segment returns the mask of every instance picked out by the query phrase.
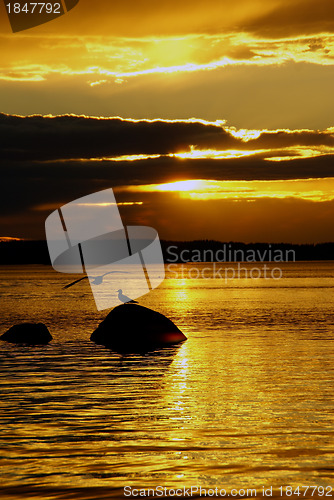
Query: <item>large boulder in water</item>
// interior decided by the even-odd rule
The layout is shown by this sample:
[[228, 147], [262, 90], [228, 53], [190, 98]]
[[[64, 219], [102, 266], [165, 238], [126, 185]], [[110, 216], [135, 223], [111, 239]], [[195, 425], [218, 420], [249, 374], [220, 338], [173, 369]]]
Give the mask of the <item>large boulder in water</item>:
[[0, 340], [6, 341], [12, 343], [17, 343], [31, 345], [44, 345], [49, 343], [53, 339], [47, 327], [42, 323], [22, 323], [13, 326], [7, 331], [2, 335], [0, 336]]
[[90, 339], [97, 344], [116, 350], [129, 351], [140, 351], [158, 347], [176, 344], [185, 341], [187, 338], [177, 327], [174, 323], [162, 314], [150, 309], [136, 304], [127, 303], [122, 305], [115, 307], [92, 334]]

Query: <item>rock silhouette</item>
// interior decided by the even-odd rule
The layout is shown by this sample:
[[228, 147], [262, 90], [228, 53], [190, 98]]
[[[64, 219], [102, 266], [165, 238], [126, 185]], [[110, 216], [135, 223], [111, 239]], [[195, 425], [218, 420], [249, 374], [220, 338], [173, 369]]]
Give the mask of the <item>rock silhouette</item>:
[[173, 322], [162, 314], [148, 308], [132, 303], [126, 303], [114, 308], [92, 334], [90, 340], [100, 345], [116, 350], [120, 350], [130, 352], [141, 351], [153, 348], [176, 344], [186, 340], [187, 338], [177, 327]]
[[10, 343], [17, 343], [31, 345], [43, 345], [47, 344], [52, 340], [52, 336], [49, 331], [47, 327], [42, 323], [22, 323], [13, 326], [2, 335], [0, 336], [0, 340], [6, 341]]

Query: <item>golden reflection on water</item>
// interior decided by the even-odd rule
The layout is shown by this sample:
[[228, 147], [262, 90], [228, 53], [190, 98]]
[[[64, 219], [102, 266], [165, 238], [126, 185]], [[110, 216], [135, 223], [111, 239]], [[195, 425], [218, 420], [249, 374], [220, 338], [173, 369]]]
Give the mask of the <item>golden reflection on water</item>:
[[[334, 422], [333, 317], [333, 269], [329, 267], [315, 271], [292, 266], [281, 283], [242, 280], [225, 284], [220, 280], [167, 279], [160, 287], [141, 299], [142, 304], [164, 313], [174, 321], [189, 338], [181, 345], [148, 354], [121, 356], [88, 341], [100, 318], [84, 295], [79, 309], [77, 294], [55, 297], [51, 310], [47, 290], [49, 279], [40, 277], [41, 286], [36, 288], [36, 274], [31, 274], [31, 284], [23, 289], [24, 295], [34, 292], [33, 311], [27, 298], [19, 312], [29, 317], [47, 314], [54, 341], [44, 348], [28, 348], [2, 345], [0, 381], [3, 396], [0, 401], [0, 435], [3, 439], [5, 456], [2, 472], [6, 484], [123, 487], [126, 483], [138, 487], [189, 485], [240, 487], [253, 487], [307, 484], [332, 485], [334, 474], [333, 426]], [[13, 320], [18, 313], [8, 294], [4, 299]]]
[[[203, 302], [199, 305], [200, 288], [203, 283], [194, 285], [194, 280], [171, 280], [165, 298], [172, 303], [176, 315], [180, 317], [186, 315], [195, 321], [200, 317], [207, 319], [201, 330], [192, 327], [188, 333], [188, 340], [179, 350], [164, 377], [161, 396], [174, 413], [174, 419], [179, 420], [178, 439], [185, 444], [190, 441], [192, 445], [184, 452], [197, 462], [199, 450], [205, 449], [205, 466], [212, 471], [230, 471], [251, 486], [258, 481], [268, 482], [268, 477], [277, 487], [283, 478], [296, 484], [314, 473], [322, 485], [334, 475], [331, 464], [334, 454], [332, 443], [333, 398], [328, 380], [333, 380], [334, 371], [327, 354], [333, 353], [332, 330], [323, 329], [317, 313], [328, 320], [332, 305], [333, 291], [325, 298], [328, 288], [315, 290], [310, 285], [314, 277], [303, 278], [291, 288], [287, 278], [286, 289], [251, 284], [243, 279], [234, 290], [220, 286], [210, 293], [209, 300], [202, 294]], [[247, 470], [252, 470], [251, 480], [244, 477]], [[217, 314], [217, 305], [220, 298], [222, 312]], [[285, 326], [275, 324], [275, 320], [285, 320]], [[238, 321], [237, 311], [242, 318], [242, 330]], [[206, 331], [213, 331], [209, 341]], [[216, 296], [212, 307], [212, 294]], [[209, 311], [203, 311], [204, 305]]]

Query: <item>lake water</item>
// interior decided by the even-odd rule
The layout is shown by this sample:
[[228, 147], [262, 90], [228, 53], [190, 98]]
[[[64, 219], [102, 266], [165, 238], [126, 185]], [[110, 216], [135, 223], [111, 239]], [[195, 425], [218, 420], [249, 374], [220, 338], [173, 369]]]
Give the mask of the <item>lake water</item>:
[[[123, 497], [123, 488], [190, 487], [237, 489], [257, 488], [257, 498], [264, 498], [261, 488], [273, 488], [273, 497], [281, 498], [279, 487], [312, 485], [322, 487], [311, 496], [310, 491], [298, 498], [334, 497], [334, 262], [280, 263], [283, 275], [281, 279], [236, 279], [226, 281], [213, 273], [213, 264], [191, 264], [170, 268], [165, 281], [155, 290], [140, 299], [141, 304], [163, 313], [175, 322], [189, 339], [182, 344], [150, 353], [123, 356], [90, 342], [90, 335], [108, 311], [97, 312], [88, 284], [84, 281], [66, 290], [61, 288], [72, 279], [46, 266], [0, 267], [1, 313], [1, 333], [14, 324], [23, 321], [43, 321], [49, 328], [54, 340], [45, 347], [25, 347], [1, 342], [0, 367], [0, 441], [1, 447], [0, 498], [54, 499]], [[203, 278], [191, 279], [208, 267]], [[234, 498], [247, 497], [242, 492]], [[249, 271], [255, 264], [246, 264]]]

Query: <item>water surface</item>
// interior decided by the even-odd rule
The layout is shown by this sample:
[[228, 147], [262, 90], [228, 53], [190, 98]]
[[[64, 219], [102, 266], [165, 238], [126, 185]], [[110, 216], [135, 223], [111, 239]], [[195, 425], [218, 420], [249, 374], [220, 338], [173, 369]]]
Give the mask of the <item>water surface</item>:
[[[150, 353], [123, 356], [90, 342], [89, 336], [108, 311], [97, 312], [87, 283], [83, 282], [67, 290], [61, 288], [72, 279], [45, 266], [0, 267], [1, 315], [1, 333], [13, 324], [23, 321], [42, 321], [49, 327], [54, 339], [48, 346], [26, 347], [1, 342], [0, 403], [1, 484], [6, 498], [54, 498], [51, 492], [82, 488], [75, 498], [86, 498], [83, 492], [98, 488], [122, 488], [127, 485], [138, 488], [164, 486], [172, 488], [196, 485], [204, 487], [251, 488], [273, 487], [275, 491], [282, 485], [334, 485], [334, 315], [334, 262], [329, 262], [279, 264], [284, 274], [281, 280], [251, 279], [192, 279], [194, 264], [173, 267], [161, 287], [140, 299], [140, 303], [165, 314], [176, 323], [189, 339], [184, 344]], [[40, 488], [33, 495], [22, 494], [22, 488]], [[195, 264], [200, 271], [211, 264]], [[212, 268], [204, 276], [212, 276]], [[69, 494], [58, 498], [72, 498]]]

